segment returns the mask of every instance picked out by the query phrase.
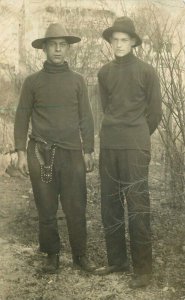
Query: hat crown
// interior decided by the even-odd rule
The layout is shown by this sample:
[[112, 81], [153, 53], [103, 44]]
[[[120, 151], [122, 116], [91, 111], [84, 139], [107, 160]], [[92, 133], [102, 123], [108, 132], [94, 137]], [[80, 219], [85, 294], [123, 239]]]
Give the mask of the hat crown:
[[121, 17], [120, 17], [115, 20], [113, 25], [114, 27], [118, 27], [127, 28], [129, 31], [134, 32], [135, 32], [135, 27], [133, 22], [129, 17], [125, 16]]
[[66, 36], [68, 35], [68, 33], [66, 29], [62, 24], [58, 23], [52, 23], [54, 24], [50, 24], [46, 31], [45, 36], [45, 38], [53, 38], [57, 37]]
[[142, 44], [142, 40], [136, 32], [135, 29], [134, 22], [130, 18], [126, 16], [121, 16], [123, 17], [119, 17], [116, 19], [111, 27], [109, 27], [103, 31], [102, 35], [105, 40], [110, 43], [112, 35], [115, 32], [121, 32], [126, 33], [132, 37], [135, 38], [135, 44], [131, 47], [136, 47]]
[[49, 25], [45, 33], [45, 36], [46, 37], [37, 39], [32, 42], [32, 46], [37, 49], [43, 49], [43, 43], [48, 39], [57, 38], [61, 38], [65, 39], [67, 43], [72, 44], [80, 42], [81, 38], [73, 35], [69, 34], [65, 27], [62, 24], [58, 23], [53, 23]]

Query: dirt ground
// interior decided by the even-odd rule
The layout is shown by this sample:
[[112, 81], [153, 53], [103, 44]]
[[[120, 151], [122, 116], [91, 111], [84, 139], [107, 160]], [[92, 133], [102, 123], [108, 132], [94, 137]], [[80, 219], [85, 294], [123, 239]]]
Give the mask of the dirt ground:
[[[72, 264], [65, 219], [60, 209], [58, 215], [59, 228], [62, 239], [62, 244], [63, 250], [60, 258], [61, 262], [59, 273], [56, 275], [43, 275], [39, 270], [45, 256], [38, 251], [37, 233], [38, 231], [38, 220], [31, 191], [31, 187], [28, 179], [15, 178], [6, 176], [0, 177], [0, 285], [0, 300], [86, 300], [90, 299], [97, 300], [112, 300], [116, 299], [133, 300], [137, 299], [154, 300], [168, 300], [172, 299], [177, 300], [185, 300], [185, 215], [184, 211], [173, 208], [169, 208], [168, 204], [164, 201], [164, 193], [162, 181], [160, 177], [160, 166], [154, 165], [151, 168], [151, 173], [159, 174], [151, 178], [152, 221], [153, 241], [154, 271], [153, 278], [151, 285], [146, 288], [135, 291], [129, 289], [128, 284], [131, 274], [125, 275], [121, 273], [104, 276], [98, 276], [87, 274], [83, 271], [74, 269]], [[97, 171], [87, 176], [88, 184], [88, 203], [87, 214], [88, 236], [88, 250], [90, 258], [94, 261], [97, 266], [101, 266], [106, 263], [106, 258], [104, 240], [100, 214], [100, 195]]]

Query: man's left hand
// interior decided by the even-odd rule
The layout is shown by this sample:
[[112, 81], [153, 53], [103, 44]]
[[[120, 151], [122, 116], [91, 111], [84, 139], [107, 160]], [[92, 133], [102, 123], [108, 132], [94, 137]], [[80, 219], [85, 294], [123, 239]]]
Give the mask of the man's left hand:
[[94, 159], [93, 154], [85, 153], [84, 155], [84, 159], [86, 168], [86, 172], [92, 172], [94, 168]]

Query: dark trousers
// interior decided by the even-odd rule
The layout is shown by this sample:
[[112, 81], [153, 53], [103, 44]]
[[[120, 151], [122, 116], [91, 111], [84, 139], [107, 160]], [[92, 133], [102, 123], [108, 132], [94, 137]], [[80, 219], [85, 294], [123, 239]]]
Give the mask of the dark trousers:
[[49, 254], [54, 254], [60, 252], [60, 240], [58, 230], [56, 217], [58, 206], [58, 202], [59, 196], [66, 218], [70, 243], [72, 250], [72, 254], [79, 256], [84, 255], [86, 250], [86, 219], [85, 215], [86, 209], [86, 175], [84, 162], [82, 152], [77, 150], [67, 150], [59, 148], [56, 148], [53, 170], [53, 179], [51, 183], [46, 183], [41, 180], [40, 164], [35, 154], [35, 142], [31, 140], [28, 146], [28, 165], [34, 196], [39, 216], [39, 236], [40, 250]]
[[137, 274], [151, 273], [152, 269], [152, 250], [151, 241], [150, 218], [150, 206], [148, 184], [148, 170], [150, 159], [150, 152], [140, 150], [117, 150], [101, 149], [100, 154], [100, 166], [101, 188], [101, 204], [102, 220], [104, 226], [108, 260], [109, 265], [122, 265], [127, 264], [127, 253], [125, 235], [125, 229], [124, 198], [127, 202], [128, 212], [128, 218], [130, 241], [130, 246], [134, 272]]

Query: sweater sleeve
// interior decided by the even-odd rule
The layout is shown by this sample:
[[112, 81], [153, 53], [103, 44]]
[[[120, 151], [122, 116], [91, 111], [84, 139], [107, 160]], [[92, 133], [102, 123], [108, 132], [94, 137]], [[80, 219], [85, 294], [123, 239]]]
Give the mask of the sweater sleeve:
[[26, 149], [27, 136], [28, 132], [29, 124], [33, 106], [33, 94], [28, 77], [24, 82], [22, 88], [20, 97], [17, 109], [16, 111], [14, 129], [14, 134], [15, 150], [20, 150], [25, 151]]
[[159, 80], [155, 70], [152, 67], [147, 75], [146, 91], [147, 109], [147, 120], [149, 128], [150, 134], [153, 134], [160, 122], [162, 117], [162, 101], [161, 90]]
[[104, 83], [103, 78], [101, 71], [98, 74], [98, 79], [99, 89], [101, 104], [103, 112], [105, 112], [107, 104], [108, 94], [107, 90]]
[[92, 153], [94, 150], [94, 124], [92, 112], [88, 96], [88, 93], [86, 85], [84, 80], [82, 76], [81, 79], [80, 87], [78, 95], [79, 111], [79, 124], [82, 140], [84, 153]]

